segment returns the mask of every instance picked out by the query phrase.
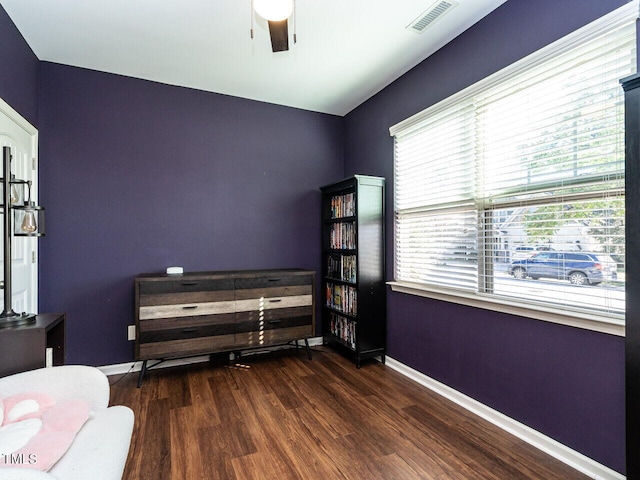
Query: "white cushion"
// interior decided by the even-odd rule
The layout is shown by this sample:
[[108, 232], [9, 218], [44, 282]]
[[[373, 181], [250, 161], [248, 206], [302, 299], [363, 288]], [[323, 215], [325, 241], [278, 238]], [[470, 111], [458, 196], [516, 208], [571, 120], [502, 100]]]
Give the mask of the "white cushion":
[[130, 444], [134, 421], [133, 411], [129, 408], [124, 406], [113, 406], [106, 409], [97, 410], [78, 433], [75, 440], [71, 445], [66, 454], [48, 471], [60, 479], [97, 480], [110, 480], [122, 478]]

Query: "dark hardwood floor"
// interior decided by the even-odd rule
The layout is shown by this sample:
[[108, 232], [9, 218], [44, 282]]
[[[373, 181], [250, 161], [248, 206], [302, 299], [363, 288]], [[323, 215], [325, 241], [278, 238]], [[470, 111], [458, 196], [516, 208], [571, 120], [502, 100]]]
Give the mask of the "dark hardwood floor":
[[149, 371], [141, 388], [136, 388], [137, 374], [110, 377], [112, 388], [111, 403], [128, 405], [135, 411], [136, 422], [124, 478], [128, 480], [231, 479], [325, 480], [340, 479], [364, 480], [383, 479], [490, 479], [503, 480], [526, 479], [583, 479], [587, 477], [403, 376], [378, 362], [367, 363], [360, 370], [340, 355], [325, 347], [315, 347], [312, 361], [308, 360], [304, 350], [292, 350], [242, 357], [239, 366], [229, 366], [225, 360]]

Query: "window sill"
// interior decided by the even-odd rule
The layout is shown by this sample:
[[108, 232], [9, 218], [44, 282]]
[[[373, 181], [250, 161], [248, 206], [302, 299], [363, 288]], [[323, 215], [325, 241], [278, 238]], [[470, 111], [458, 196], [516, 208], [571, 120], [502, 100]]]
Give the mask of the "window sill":
[[522, 304], [516, 305], [507, 300], [470, 292], [462, 292], [435, 288], [413, 283], [392, 281], [387, 283], [394, 292], [409, 294], [495, 311], [584, 329], [624, 337], [625, 335], [625, 326], [623, 318], [593, 314], [592, 312], [574, 312], [566, 311], [560, 312], [547, 306], [531, 304]]

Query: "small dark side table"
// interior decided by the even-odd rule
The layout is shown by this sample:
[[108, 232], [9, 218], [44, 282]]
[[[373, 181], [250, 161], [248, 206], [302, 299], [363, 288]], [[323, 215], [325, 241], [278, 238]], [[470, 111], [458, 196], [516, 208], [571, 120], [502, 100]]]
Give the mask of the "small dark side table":
[[65, 364], [65, 313], [60, 313], [37, 314], [35, 322], [25, 325], [0, 329], [0, 377], [47, 366], [56, 366]]

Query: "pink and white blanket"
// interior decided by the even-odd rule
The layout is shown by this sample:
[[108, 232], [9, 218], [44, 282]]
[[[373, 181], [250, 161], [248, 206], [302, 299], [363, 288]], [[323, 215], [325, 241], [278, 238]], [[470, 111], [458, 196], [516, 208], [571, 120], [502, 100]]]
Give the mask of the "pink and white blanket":
[[89, 418], [91, 413], [88, 402], [78, 399], [57, 403], [50, 395], [36, 392], [27, 392], [0, 399], [0, 467], [22, 467], [47, 471], [61, 458], [70, 446], [79, 430]]

